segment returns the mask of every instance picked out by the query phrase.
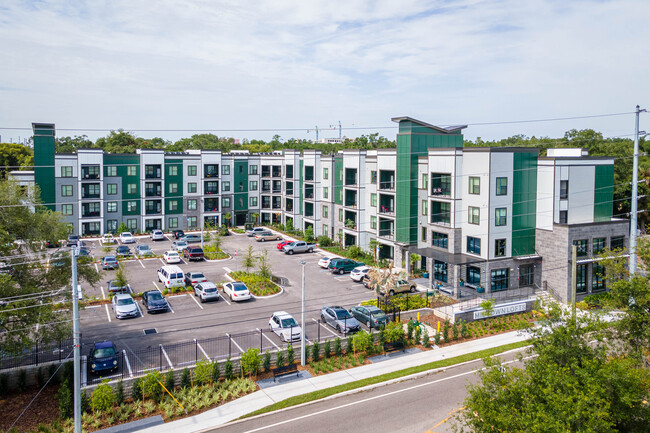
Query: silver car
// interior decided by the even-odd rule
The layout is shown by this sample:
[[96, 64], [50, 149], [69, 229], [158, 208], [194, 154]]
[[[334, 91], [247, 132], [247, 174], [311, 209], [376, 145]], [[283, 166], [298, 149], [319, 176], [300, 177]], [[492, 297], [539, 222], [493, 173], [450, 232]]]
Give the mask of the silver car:
[[188, 245], [188, 243], [184, 241], [175, 241], [173, 242], [172, 243], [172, 250], [174, 250], [178, 252], [182, 252]]
[[323, 321], [341, 333], [346, 334], [359, 331], [361, 327], [360, 323], [344, 308], [340, 306], [326, 306], [321, 308], [321, 320]]
[[214, 300], [218, 301], [220, 296], [215, 284], [211, 282], [203, 282], [197, 284], [194, 288], [194, 292], [195, 296], [198, 296], [202, 303], [203, 302]]
[[131, 295], [129, 294], [118, 294], [113, 297], [112, 303], [112, 307], [114, 312], [117, 319], [121, 319], [126, 318], [135, 317], [139, 316], [139, 310]]

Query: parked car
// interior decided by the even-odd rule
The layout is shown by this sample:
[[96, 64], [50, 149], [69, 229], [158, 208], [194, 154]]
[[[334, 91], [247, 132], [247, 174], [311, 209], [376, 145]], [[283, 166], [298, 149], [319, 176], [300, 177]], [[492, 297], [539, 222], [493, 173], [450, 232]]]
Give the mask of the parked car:
[[202, 302], [213, 300], [218, 301], [220, 296], [218, 292], [217, 286], [213, 283], [208, 281], [197, 284], [194, 288], [194, 293], [196, 297], [197, 295]]
[[198, 247], [192, 247], [188, 246], [187, 248], [183, 250], [183, 257], [190, 261], [200, 261], [204, 259], [204, 252], [202, 248]]
[[68, 238], [67, 244], [66, 246], [70, 247], [78, 245], [79, 237], [78, 235], [69, 235]]
[[51, 241], [46, 241], [45, 244], [46, 248], [58, 248], [60, 247], [60, 243], [59, 241], [49, 240]]
[[[388, 291], [389, 295], [393, 295], [397, 293], [415, 292], [417, 287], [417, 283], [409, 280], [398, 280], [395, 285], [390, 287]], [[383, 293], [383, 291], [380, 292]]]
[[263, 232], [258, 232], [254, 237], [256, 241], [260, 242], [264, 242], [268, 240], [281, 240], [282, 238], [280, 234], [276, 235], [269, 231], [261, 231]]
[[389, 319], [387, 315], [383, 311], [377, 307], [372, 305], [366, 306], [354, 306], [350, 308], [350, 312], [354, 318], [360, 322], [366, 324], [370, 328], [378, 328], [388, 323]]
[[135, 254], [139, 257], [143, 257], [152, 256], [155, 254], [153, 252], [148, 245], [138, 245], [135, 250]]
[[332, 258], [328, 257], [324, 257], [319, 260], [318, 264], [321, 268], [328, 269], [329, 269], [329, 265]]
[[150, 233], [150, 237], [152, 241], [164, 240], [165, 238], [164, 234], [162, 230], [154, 230]]
[[115, 256], [104, 256], [106, 257], [102, 257], [101, 261], [102, 269], [106, 270], [109, 269], [116, 269], [119, 265], [117, 260]]
[[196, 284], [208, 281], [204, 274], [201, 272], [194, 271], [196, 272], [187, 272], [184, 274], [185, 282], [186, 286], [190, 286], [194, 287]]
[[187, 249], [188, 244], [187, 242], [178, 240], [180, 241], [176, 241], [172, 242], [172, 250], [179, 251], [177, 252], [182, 252], [186, 247]]
[[194, 243], [201, 242], [201, 236], [197, 234], [187, 234], [178, 239], [187, 243]]
[[129, 247], [125, 245], [121, 245], [116, 248], [116, 255], [118, 258], [121, 257], [130, 257], [131, 255], [131, 251]]
[[316, 244], [311, 243], [307, 243], [303, 241], [298, 241], [294, 242], [291, 242], [283, 247], [283, 251], [287, 254], [291, 255], [295, 253], [312, 253], [315, 248], [316, 248]]
[[118, 370], [118, 354], [116, 347], [112, 341], [103, 341], [99, 342], [93, 343], [88, 358], [87, 363], [89, 368], [89, 372], [93, 374], [98, 374], [106, 372], [113, 372]]
[[326, 306], [321, 308], [321, 320], [323, 321], [339, 332], [346, 334], [359, 331], [361, 328], [360, 323], [344, 308], [340, 306]]
[[269, 321], [269, 327], [274, 332], [285, 342], [290, 341], [300, 340], [301, 338], [302, 329], [291, 315], [284, 311], [274, 312]]
[[50, 260], [50, 266], [53, 267], [61, 267], [65, 266], [70, 258], [69, 250], [64, 251], [60, 250], [55, 252], [52, 256]]
[[131, 288], [129, 284], [123, 285], [118, 285], [115, 280], [109, 280], [107, 289], [109, 293], [109, 295], [119, 293], [130, 293], [132, 292]]
[[371, 268], [372, 267], [367, 266], [363, 265], [365, 266], [359, 266], [353, 269], [350, 273], [350, 277], [353, 281], [357, 282], [361, 282], [364, 276], [368, 273]]
[[126, 293], [114, 295], [112, 302], [112, 307], [114, 312], [117, 319], [136, 317], [140, 314], [136, 304], [131, 295]]
[[224, 284], [223, 288], [224, 294], [228, 294], [231, 301], [237, 301], [250, 300], [251, 296], [250, 292], [244, 282], [229, 282]]
[[145, 291], [142, 295], [142, 302], [144, 307], [146, 307], [148, 313], [165, 312], [169, 310], [169, 305], [167, 301], [159, 290], [151, 290]]
[[276, 245], [278, 250], [282, 251], [283, 247], [291, 242], [292, 241], [287, 240], [283, 240]]
[[167, 264], [181, 263], [181, 258], [178, 252], [176, 251], [168, 251], [163, 254], [163, 258]]
[[80, 259], [85, 258], [90, 259], [92, 258], [92, 254], [90, 249], [86, 247], [82, 247], [77, 249], [77, 257]]
[[178, 240], [179, 239], [186, 234], [184, 232], [183, 230], [174, 230], [173, 233], [174, 239]]
[[257, 234], [264, 231], [266, 231], [268, 230], [263, 227], [255, 227], [245, 232], [246, 236], [250, 237], [254, 237]]
[[122, 232], [120, 235], [120, 240], [122, 244], [133, 243], [137, 242], [131, 232]]
[[109, 233], [103, 235], [100, 241], [101, 241], [102, 245], [111, 245], [116, 243], [117, 242], [113, 235]]
[[357, 267], [364, 266], [364, 263], [355, 261], [351, 259], [345, 258], [339, 259], [331, 259], [329, 266], [329, 270], [333, 273], [343, 274], [347, 272], [350, 272]]

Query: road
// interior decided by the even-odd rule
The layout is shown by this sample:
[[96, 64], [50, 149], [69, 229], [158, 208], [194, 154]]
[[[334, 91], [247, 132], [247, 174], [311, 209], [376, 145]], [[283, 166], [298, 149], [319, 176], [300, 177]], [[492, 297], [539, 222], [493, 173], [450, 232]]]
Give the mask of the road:
[[[259, 417], [236, 422], [204, 431], [219, 433], [234, 433], [273, 432], [280, 431], [288, 433], [324, 433], [352, 431], [356, 433], [399, 432], [443, 433], [453, 431], [451, 425], [455, 414], [461, 409], [466, 393], [466, 384], [478, 382], [477, 370], [483, 366], [481, 359], [461, 365], [450, 367], [442, 372], [429, 374], [423, 377], [376, 388], [369, 391], [347, 395], [273, 413]], [[512, 352], [501, 357], [505, 361], [512, 361], [516, 366], [516, 353]]]

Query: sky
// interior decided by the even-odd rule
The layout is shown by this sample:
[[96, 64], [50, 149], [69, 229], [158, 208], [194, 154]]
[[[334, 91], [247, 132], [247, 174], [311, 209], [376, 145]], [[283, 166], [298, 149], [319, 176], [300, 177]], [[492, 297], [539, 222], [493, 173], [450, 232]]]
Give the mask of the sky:
[[[408, 116], [436, 125], [470, 124], [464, 133], [467, 138], [499, 139], [514, 135], [562, 137], [566, 130], [592, 128], [610, 137], [634, 134], [634, 114], [556, 121], [517, 123], [511, 122], [633, 112], [636, 105], [650, 109], [650, 2], [646, 0], [494, 0], [426, 1], [404, 0], [267, 0], [263, 1], [181, 0], [53, 0], [31, 1], [3, 0], [0, 4], [0, 133], [3, 142], [31, 136], [31, 122], [55, 122], [58, 136], [76, 135], [105, 136], [110, 129], [122, 128], [142, 137], [159, 136], [173, 141], [207, 129], [219, 136], [267, 140], [274, 136], [315, 139], [315, 127], [321, 128], [320, 137], [338, 137], [338, 130], [326, 129], [340, 122], [347, 137], [376, 132], [393, 140], [397, 131], [391, 117]], [[650, 130], [649, 115], [641, 115], [641, 128]]]

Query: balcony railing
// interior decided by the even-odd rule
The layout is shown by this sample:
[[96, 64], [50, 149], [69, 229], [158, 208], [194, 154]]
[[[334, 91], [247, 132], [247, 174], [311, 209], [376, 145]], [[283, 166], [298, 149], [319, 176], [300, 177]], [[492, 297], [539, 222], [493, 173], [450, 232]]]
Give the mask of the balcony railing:
[[84, 180], [95, 180], [100, 178], [99, 171], [99, 166], [94, 166], [92, 167], [82, 167], [81, 170], [81, 179]]
[[379, 208], [379, 213], [381, 214], [394, 215], [395, 212], [394, 207], [390, 206], [385, 206], [381, 205]]
[[83, 211], [82, 213], [82, 217], [99, 217], [101, 214], [101, 212], [99, 211]]
[[148, 215], [152, 215], [159, 214], [162, 212], [162, 208], [161, 206], [153, 209], [146, 209], [145, 214]]
[[293, 212], [293, 206], [287, 206], [285, 210], [288, 212]]
[[162, 189], [160, 188], [157, 188], [153, 189], [146, 189], [145, 192], [145, 197], [161, 197], [162, 195]]
[[390, 239], [391, 241], [394, 237], [394, 231], [390, 230], [380, 230], [378, 236], [385, 239]]
[[379, 184], [379, 188], [380, 190], [389, 191], [393, 191], [395, 188], [395, 182], [391, 181], [387, 181], [383, 182], [380, 182]]

